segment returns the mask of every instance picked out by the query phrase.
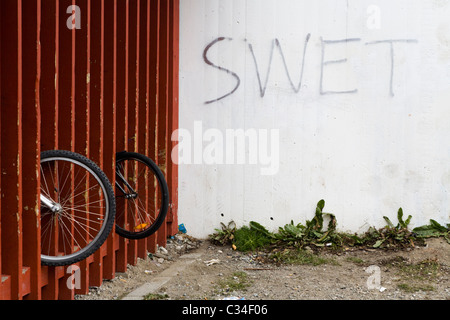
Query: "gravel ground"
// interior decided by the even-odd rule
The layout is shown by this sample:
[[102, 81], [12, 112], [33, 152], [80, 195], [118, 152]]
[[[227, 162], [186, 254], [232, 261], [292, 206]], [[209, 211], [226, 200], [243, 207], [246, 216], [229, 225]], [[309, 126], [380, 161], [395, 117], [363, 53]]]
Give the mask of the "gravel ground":
[[218, 300], [227, 299], [266, 300], [450, 300], [450, 245], [442, 238], [427, 239], [427, 246], [400, 251], [373, 249], [348, 250], [340, 253], [322, 253], [311, 257], [321, 258], [299, 264], [273, 262], [265, 252], [242, 253], [231, 248], [212, 245], [209, 241], [202, 241], [180, 234], [169, 240], [166, 248], [161, 248], [147, 260], [140, 260], [136, 266], [129, 266], [127, 273], [117, 274], [115, 279], [105, 282], [99, 287], [91, 288], [89, 294], [77, 296], [78, 300], [106, 300], [121, 299], [129, 292], [147, 282], [177, 261], [180, 255], [191, 252], [201, 253], [200, 257], [149, 297], [155, 299], [180, 300]]

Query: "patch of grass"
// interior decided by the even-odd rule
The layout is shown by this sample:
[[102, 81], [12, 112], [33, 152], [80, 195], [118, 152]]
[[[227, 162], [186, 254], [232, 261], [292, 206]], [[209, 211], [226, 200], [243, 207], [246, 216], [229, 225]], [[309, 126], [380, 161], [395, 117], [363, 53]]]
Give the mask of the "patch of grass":
[[365, 264], [365, 261], [363, 259], [356, 257], [347, 257], [346, 260], [348, 261], [356, 264], [359, 265]]
[[326, 264], [330, 264], [337, 265], [338, 263], [336, 260], [319, 256], [319, 255], [300, 249], [286, 249], [280, 252], [276, 252], [272, 253], [269, 257], [272, 261], [280, 263], [296, 264], [303, 265], [312, 265], [314, 266]]
[[405, 283], [402, 283], [397, 285], [397, 287], [403, 291], [410, 293], [421, 291], [427, 292], [428, 291], [433, 291], [435, 290], [433, 286], [427, 284], [419, 285], [413, 285]]
[[268, 233], [263, 232], [259, 229], [255, 228], [256, 223], [253, 221], [250, 227], [244, 226], [236, 230], [234, 234], [234, 243], [236, 246], [237, 250], [245, 252], [248, 251], [252, 251], [263, 248], [271, 244], [271, 239]]
[[439, 277], [442, 266], [436, 259], [428, 259], [414, 264], [408, 263], [406, 259], [400, 256], [396, 256], [386, 260], [380, 261], [380, 265], [393, 267], [397, 275], [400, 276], [397, 287], [405, 292], [412, 293], [420, 291], [426, 292], [435, 290], [431, 283]]
[[252, 283], [253, 282], [248, 279], [247, 273], [246, 273], [242, 271], [232, 273], [228, 278], [219, 281], [218, 284], [218, 288], [219, 290], [228, 292], [231, 291], [244, 291], [249, 287], [250, 287]]
[[378, 262], [379, 265], [384, 266], [390, 266], [402, 268], [403, 266], [407, 265], [407, 259], [401, 256], [396, 256], [388, 258], [382, 260]]
[[404, 277], [411, 278], [418, 280], [434, 280], [439, 276], [439, 272], [441, 268], [441, 264], [435, 259], [428, 259], [415, 264], [404, 264], [399, 266], [399, 270], [400, 274]]
[[166, 294], [159, 294], [151, 293], [144, 296], [144, 300], [165, 300], [169, 298], [170, 297]]

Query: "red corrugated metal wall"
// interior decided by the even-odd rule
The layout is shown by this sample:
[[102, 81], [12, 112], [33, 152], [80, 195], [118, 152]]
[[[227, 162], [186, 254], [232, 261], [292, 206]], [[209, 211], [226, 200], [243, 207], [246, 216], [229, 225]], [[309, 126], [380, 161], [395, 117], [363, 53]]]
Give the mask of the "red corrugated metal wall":
[[[116, 272], [125, 272], [128, 264], [134, 265], [139, 257], [144, 258], [159, 245], [165, 245], [167, 237], [177, 232], [177, 166], [171, 162], [170, 151], [173, 145], [171, 134], [178, 126], [178, 58], [179, 0], [0, 0], [0, 7], [0, 94], [1, 164], [0, 233], [0, 299], [73, 299], [75, 294], [85, 294], [90, 286], [99, 286], [104, 279], [113, 279]], [[156, 234], [141, 240], [127, 240], [112, 232], [106, 242], [94, 255], [76, 264], [81, 270], [81, 289], [72, 289], [66, 285], [72, 274], [68, 267], [53, 267], [41, 266], [40, 259], [39, 167], [41, 150], [64, 149], [81, 153], [99, 164], [114, 185], [115, 152], [124, 150], [140, 152], [155, 160], [165, 174], [169, 187], [171, 204], [166, 220]]]

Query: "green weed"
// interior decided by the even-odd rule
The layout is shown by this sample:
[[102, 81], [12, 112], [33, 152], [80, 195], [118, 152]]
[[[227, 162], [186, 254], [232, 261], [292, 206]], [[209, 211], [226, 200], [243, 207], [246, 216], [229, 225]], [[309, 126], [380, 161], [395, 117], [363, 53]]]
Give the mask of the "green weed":
[[[299, 223], [295, 225], [293, 221], [283, 227], [279, 227], [278, 232], [274, 234], [273, 238], [279, 243], [285, 245], [302, 247], [306, 245], [313, 244], [320, 247], [330, 244], [338, 245], [342, 244], [342, 240], [340, 236], [336, 231], [337, 222], [335, 214], [322, 212], [326, 202], [323, 199], [317, 202], [314, 219], [307, 221], [305, 225]], [[323, 229], [324, 217], [328, 217], [330, 219], [326, 230]]]
[[228, 244], [232, 242], [234, 238], [234, 234], [236, 230], [236, 225], [233, 220], [226, 225], [223, 223], [221, 223], [221, 229], [215, 229], [216, 232], [208, 236], [213, 243], [220, 245], [224, 245]]
[[149, 293], [151, 294], [147, 294], [144, 298], [144, 300], [165, 300], [169, 298], [170, 297], [166, 294], [161, 294]]
[[252, 283], [248, 278], [248, 277], [246, 273], [242, 271], [232, 273], [228, 278], [219, 281], [218, 284], [218, 289], [222, 291], [245, 291]]
[[430, 237], [439, 237], [441, 236], [445, 238], [450, 245], [450, 224], [447, 224], [446, 227], [439, 224], [439, 223], [432, 219], [430, 219], [430, 224], [428, 225], [423, 226], [415, 228], [413, 230], [417, 237], [427, 238]]
[[285, 249], [285, 250], [272, 253], [269, 257], [269, 259], [275, 262], [279, 263], [283, 263], [303, 265], [312, 265], [314, 266], [326, 264], [331, 264], [335, 265], [337, 264], [336, 260], [323, 257], [307, 251], [300, 249]]
[[[399, 208], [397, 214], [398, 223], [396, 225], [386, 216], [382, 216], [387, 224], [384, 228], [378, 229], [371, 227], [363, 234], [352, 234], [337, 232], [337, 219], [333, 213], [324, 212], [325, 203], [323, 199], [317, 202], [314, 216], [311, 220], [307, 220], [305, 224], [291, 222], [281, 227], [275, 232], [269, 232], [263, 225], [251, 220], [249, 224], [238, 229], [232, 220], [227, 226], [221, 223], [221, 229], [215, 229], [216, 233], [209, 235], [212, 242], [223, 245], [234, 244], [239, 251], [252, 251], [271, 247], [288, 247], [303, 248], [307, 246], [314, 248], [324, 247], [338, 250], [347, 247], [397, 248], [408, 247], [424, 244], [424, 239], [428, 237], [436, 237], [443, 236], [450, 244], [450, 223], [446, 227], [441, 225], [434, 220], [430, 220], [430, 224], [412, 230], [407, 229], [413, 216], [409, 215], [405, 220], [403, 216], [403, 209]], [[324, 226], [324, 220], [328, 218], [328, 225]]]

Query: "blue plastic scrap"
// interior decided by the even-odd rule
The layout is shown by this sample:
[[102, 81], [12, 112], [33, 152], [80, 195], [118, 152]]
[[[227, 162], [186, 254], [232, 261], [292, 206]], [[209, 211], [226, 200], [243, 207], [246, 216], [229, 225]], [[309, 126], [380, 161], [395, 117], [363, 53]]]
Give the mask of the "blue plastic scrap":
[[185, 224], [181, 224], [178, 226], [178, 230], [183, 233], [186, 233], [187, 231], [184, 225]]

